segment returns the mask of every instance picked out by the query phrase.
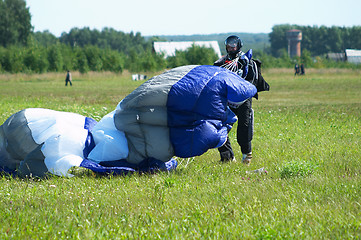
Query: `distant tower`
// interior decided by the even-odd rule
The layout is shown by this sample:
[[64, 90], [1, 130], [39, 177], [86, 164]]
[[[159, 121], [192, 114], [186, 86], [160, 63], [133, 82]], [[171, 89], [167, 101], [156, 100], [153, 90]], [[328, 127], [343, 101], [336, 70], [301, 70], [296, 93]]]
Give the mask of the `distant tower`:
[[288, 54], [291, 58], [295, 56], [301, 57], [301, 47], [302, 33], [301, 31], [296, 29], [293, 29], [286, 32], [286, 36], [288, 41]]

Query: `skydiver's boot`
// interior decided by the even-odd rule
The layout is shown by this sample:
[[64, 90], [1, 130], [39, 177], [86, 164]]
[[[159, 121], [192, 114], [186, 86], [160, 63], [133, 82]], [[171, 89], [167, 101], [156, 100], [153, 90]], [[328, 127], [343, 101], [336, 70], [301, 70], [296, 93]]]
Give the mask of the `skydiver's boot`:
[[246, 154], [243, 154], [242, 161], [242, 163], [246, 165], [250, 165], [252, 157], [252, 152], [250, 152]]

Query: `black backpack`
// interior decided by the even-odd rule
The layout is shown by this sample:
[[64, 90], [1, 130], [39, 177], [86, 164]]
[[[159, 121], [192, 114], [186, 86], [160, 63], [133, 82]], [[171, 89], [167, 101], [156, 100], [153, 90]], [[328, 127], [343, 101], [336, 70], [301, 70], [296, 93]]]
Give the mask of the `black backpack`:
[[261, 73], [261, 61], [258, 59], [251, 59], [250, 63], [249, 64], [248, 71], [247, 75], [245, 79], [255, 85], [257, 89], [257, 92], [254, 97], [257, 99], [258, 99], [258, 92], [264, 91], [268, 91], [270, 90], [270, 86], [269, 85], [264, 79]]

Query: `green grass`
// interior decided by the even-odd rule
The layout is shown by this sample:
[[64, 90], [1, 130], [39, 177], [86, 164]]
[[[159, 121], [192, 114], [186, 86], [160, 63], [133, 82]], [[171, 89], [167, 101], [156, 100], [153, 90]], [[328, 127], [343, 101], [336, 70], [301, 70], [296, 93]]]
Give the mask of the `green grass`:
[[[260, 93], [260, 99], [252, 101], [255, 114], [255, 133], [253, 143], [253, 162], [248, 168], [240, 163], [220, 164], [217, 150], [213, 149], [201, 156], [190, 159], [178, 159], [180, 164], [176, 172], [166, 173], [101, 177], [87, 170], [76, 172], [73, 178], [52, 177], [48, 179], [21, 179], [4, 176], [0, 177], [0, 239], [361, 239], [361, 233], [361, 82], [360, 71], [330, 69], [326, 70], [307, 69], [306, 76], [293, 77], [292, 69], [271, 69], [263, 72], [271, 87], [271, 91]], [[99, 120], [104, 115], [113, 110], [119, 101], [142, 82], [131, 82], [129, 74], [120, 75], [93, 73], [86, 75], [73, 74], [73, 87], [64, 88], [64, 75], [0, 75], [0, 123], [4, 122], [13, 112], [30, 107], [40, 107], [79, 113]], [[237, 159], [241, 157], [240, 149], [236, 144], [235, 128], [230, 134]], [[266, 168], [261, 174], [247, 173], [262, 167]]]

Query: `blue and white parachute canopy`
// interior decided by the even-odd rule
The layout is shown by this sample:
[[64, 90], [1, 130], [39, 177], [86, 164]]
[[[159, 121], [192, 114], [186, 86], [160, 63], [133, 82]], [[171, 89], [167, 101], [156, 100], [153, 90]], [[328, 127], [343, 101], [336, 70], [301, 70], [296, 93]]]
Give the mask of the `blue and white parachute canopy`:
[[36, 108], [23, 110], [12, 115], [0, 127], [0, 170], [21, 175], [43, 176], [50, 173], [62, 176], [69, 176], [68, 171], [72, 166], [84, 167], [100, 173], [111, 173], [120, 174], [137, 171], [171, 170], [177, 168], [177, 163], [172, 157], [191, 157], [201, 155], [209, 149], [221, 146], [226, 141], [228, 125], [236, 121], [235, 115], [227, 108], [227, 103], [239, 104], [251, 97], [257, 92], [255, 87], [235, 74], [225, 69], [212, 66], [184, 66], [176, 68], [154, 77], [140, 86], [120, 102], [114, 111], [103, 117], [99, 123], [92, 119], [78, 114]]
[[162, 161], [168, 161], [172, 156], [185, 157], [199, 156], [209, 149], [219, 147], [225, 143], [227, 136], [227, 130], [230, 126], [229, 124], [236, 121], [235, 115], [227, 109], [227, 103], [240, 104], [255, 95], [257, 90], [254, 86], [227, 69], [213, 66], [192, 66], [179, 67], [166, 72], [151, 79], [140, 86], [119, 103], [114, 116], [115, 125], [117, 129], [124, 132], [128, 141], [129, 153], [127, 160], [132, 163], [138, 163], [147, 157], [153, 157]]

